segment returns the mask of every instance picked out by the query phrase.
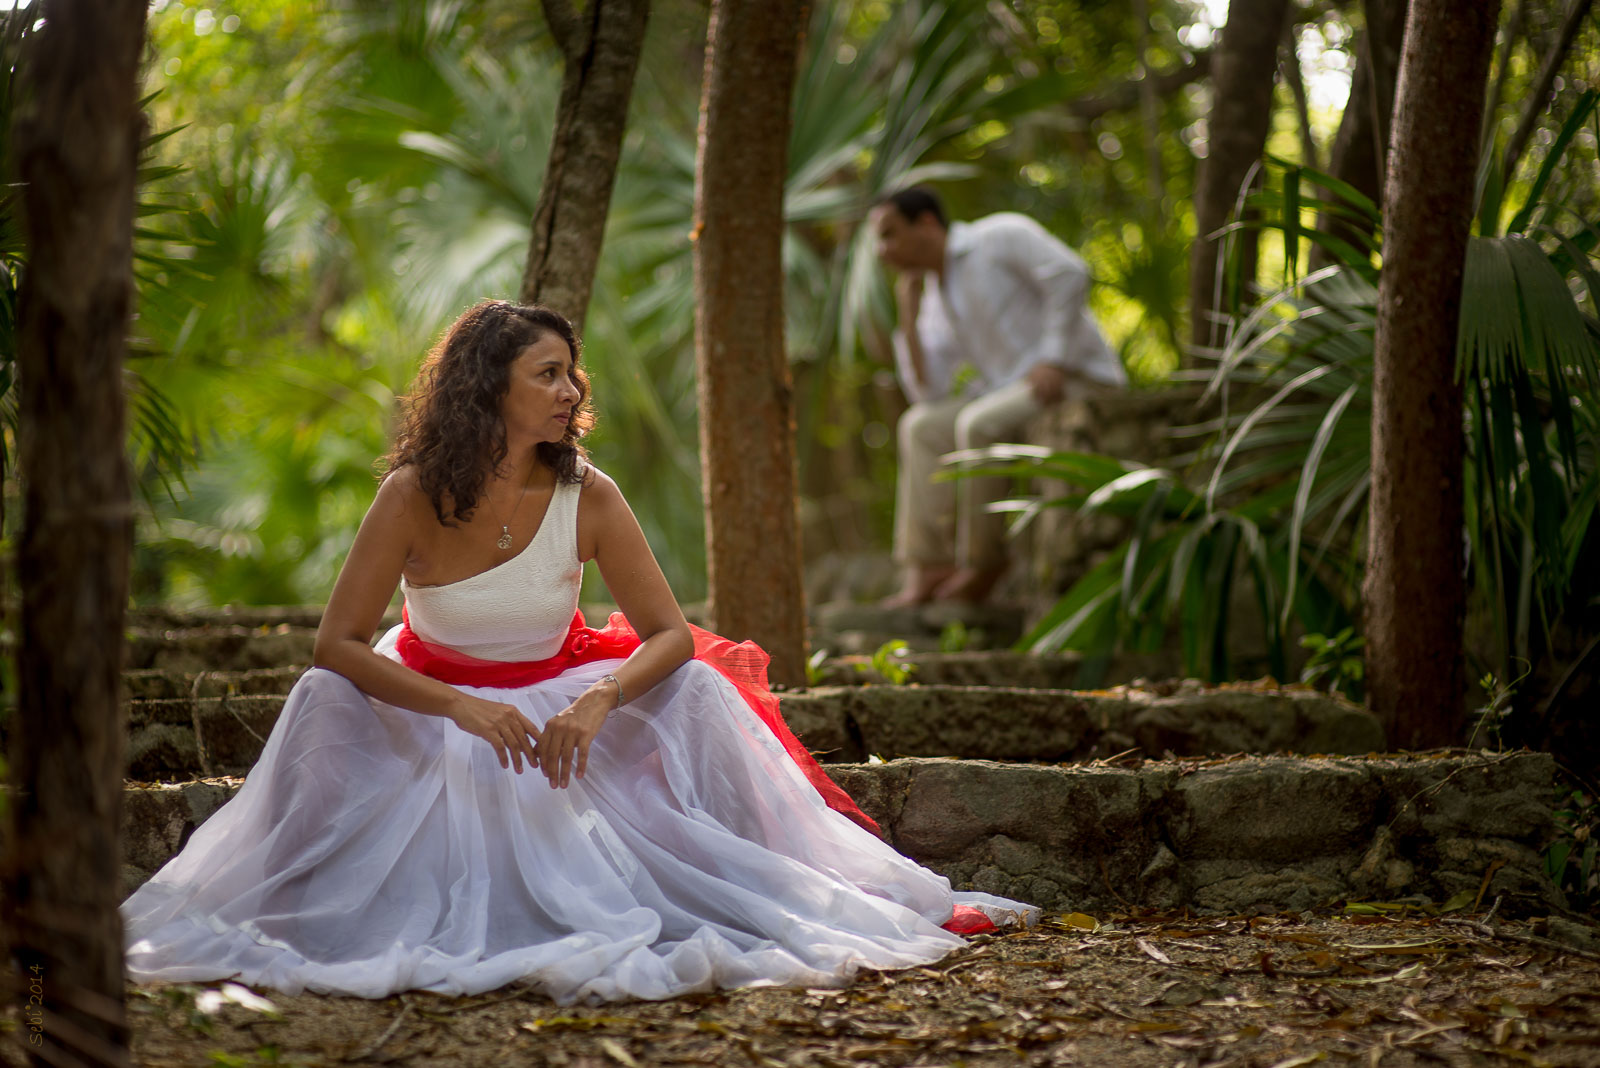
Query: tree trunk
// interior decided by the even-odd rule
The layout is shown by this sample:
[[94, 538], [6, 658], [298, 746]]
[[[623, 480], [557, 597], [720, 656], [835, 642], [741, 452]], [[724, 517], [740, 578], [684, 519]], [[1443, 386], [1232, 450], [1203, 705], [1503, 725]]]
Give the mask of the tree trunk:
[[[1381, 207], [1390, 127], [1408, 0], [1365, 0], [1366, 26], [1357, 34], [1356, 65], [1347, 102], [1330, 153], [1329, 173], [1359, 191]], [[1319, 217], [1318, 228], [1356, 243], [1349, 219], [1325, 212]], [[1322, 246], [1313, 246], [1310, 261], [1313, 270], [1332, 261]]]
[[520, 292], [521, 302], [546, 304], [565, 315], [581, 330], [598, 264], [632, 90], [648, 19], [649, 0], [592, 0], [580, 14], [569, 0], [542, 0], [546, 18], [564, 57], [564, 76], [547, 168], [534, 218], [528, 256]]
[[1190, 308], [1192, 345], [1202, 350], [1220, 345], [1224, 329], [1215, 317], [1219, 313], [1217, 255], [1220, 242], [1209, 237], [1232, 217], [1243, 183], [1261, 157], [1269, 126], [1278, 49], [1288, 5], [1286, 0], [1231, 0], [1220, 42], [1213, 50], [1213, 102], [1208, 124], [1208, 153], [1197, 169], [1194, 201], [1198, 234], [1191, 254]]
[[1476, 151], [1499, 0], [1413, 0], [1405, 35], [1387, 180], [1383, 267], [1378, 298], [1374, 368], [1369, 553], [1364, 587], [1369, 703], [1388, 729], [1390, 746], [1406, 748], [1452, 744], [1459, 740], [1464, 698], [1463, 393], [1454, 371], [1463, 268], [1473, 204]]
[[42, 26], [24, 59], [27, 105], [17, 121], [13, 142], [23, 183], [28, 254], [19, 307], [20, 458], [25, 512], [19, 563], [22, 604], [20, 704], [13, 731], [13, 851], [7, 875], [9, 933], [23, 988], [41, 997], [40, 1030], [30, 1029], [37, 1008], [19, 996], [21, 1032], [41, 1064], [128, 1064], [119, 904], [121, 879], [118, 831], [124, 767], [119, 691], [131, 529], [129, 483], [124, 454], [123, 359], [132, 298], [132, 237], [136, 168], [143, 126], [137, 103], [146, 4], [141, 0], [45, 0]]
[[804, 685], [805, 636], [797, 510], [792, 385], [784, 345], [782, 246], [784, 189], [792, 87], [803, 23], [804, 0], [714, 0], [710, 18], [697, 160], [695, 218], [696, 349], [703, 481], [706, 514], [709, 608], [714, 630], [733, 640], [755, 639], [772, 656], [771, 680], [789, 686]]

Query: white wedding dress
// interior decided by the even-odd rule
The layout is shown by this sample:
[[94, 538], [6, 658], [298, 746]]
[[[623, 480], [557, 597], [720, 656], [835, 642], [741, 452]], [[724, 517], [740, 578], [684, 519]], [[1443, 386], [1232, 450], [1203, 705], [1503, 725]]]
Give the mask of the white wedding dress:
[[[999, 923], [1029, 921], [1033, 908], [975, 892], [954, 895], [946, 879], [914, 863], [828, 806], [734, 687], [711, 667], [692, 660], [609, 719], [592, 745], [586, 777], [561, 791], [531, 769], [520, 776], [500, 767], [490, 745], [450, 722], [381, 704], [332, 671], [312, 668], [295, 685], [259, 760], [236, 797], [196, 830], [185, 849], [124, 903], [128, 973], [133, 980], [237, 980], [282, 990], [383, 997], [409, 988], [468, 995], [525, 980], [560, 1002], [663, 998], [721, 987], [846, 984], [860, 967], [893, 968], [935, 961], [963, 942], [942, 928], [956, 901], [978, 907]], [[578, 486], [559, 486], [532, 544], [490, 572], [441, 587], [402, 587], [418, 637], [489, 660], [542, 660], [559, 648], [575, 609], [580, 571], [575, 538]], [[486, 698], [512, 703], [541, 726], [621, 661], [601, 659], [547, 681], [515, 689], [468, 688]], [[394, 632], [377, 647], [393, 657]]]

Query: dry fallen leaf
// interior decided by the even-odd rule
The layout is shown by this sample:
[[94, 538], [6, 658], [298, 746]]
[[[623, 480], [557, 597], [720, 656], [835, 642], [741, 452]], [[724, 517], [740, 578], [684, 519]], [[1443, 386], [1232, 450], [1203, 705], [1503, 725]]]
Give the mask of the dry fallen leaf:
[[1136, 938], [1135, 943], [1141, 950], [1153, 959], [1159, 962], [1170, 965], [1174, 963], [1169, 956], [1143, 938]]

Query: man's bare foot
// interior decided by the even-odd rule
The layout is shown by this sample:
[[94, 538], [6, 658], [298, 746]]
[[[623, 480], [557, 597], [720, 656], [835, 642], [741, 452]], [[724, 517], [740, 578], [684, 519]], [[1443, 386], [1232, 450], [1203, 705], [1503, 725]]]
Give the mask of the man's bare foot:
[[1007, 564], [1003, 562], [982, 568], [960, 568], [939, 584], [933, 593], [932, 599], [939, 601], [954, 601], [980, 605], [985, 602], [1007, 570]]
[[890, 609], [906, 608], [925, 604], [934, 599], [937, 590], [956, 573], [956, 569], [948, 565], [929, 566], [925, 565], [915, 565], [907, 569], [904, 585], [897, 593], [879, 602], [879, 607]]

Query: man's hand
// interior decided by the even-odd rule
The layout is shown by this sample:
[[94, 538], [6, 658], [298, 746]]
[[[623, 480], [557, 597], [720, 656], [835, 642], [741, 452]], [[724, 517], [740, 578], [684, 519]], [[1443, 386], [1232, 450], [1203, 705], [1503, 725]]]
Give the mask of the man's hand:
[[1040, 364], [1027, 371], [1026, 379], [1036, 400], [1041, 404], [1046, 405], [1054, 404], [1063, 398], [1068, 375], [1066, 370], [1058, 366], [1046, 364]]
[[895, 291], [899, 326], [908, 332], [914, 330], [916, 321], [919, 315], [924, 283], [924, 275], [920, 272], [907, 271], [901, 273], [895, 282]]
[[895, 292], [898, 311], [898, 326], [906, 341], [913, 376], [918, 386], [925, 386], [928, 380], [923, 351], [917, 325], [924, 284], [924, 275], [919, 272], [901, 272], [895, 283]]

